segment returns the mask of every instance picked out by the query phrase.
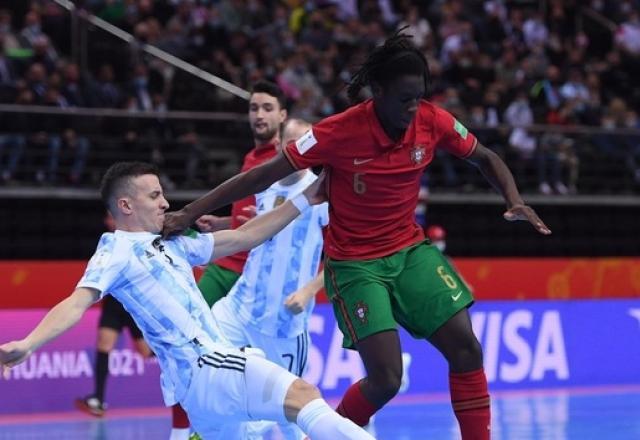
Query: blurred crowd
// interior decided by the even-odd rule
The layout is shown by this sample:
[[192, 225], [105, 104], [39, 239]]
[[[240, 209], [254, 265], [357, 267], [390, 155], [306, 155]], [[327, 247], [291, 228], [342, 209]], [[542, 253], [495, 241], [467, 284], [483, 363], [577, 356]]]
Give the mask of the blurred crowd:
[[[636, 0], [486, 0], [307, 0], [75, 0], [76, 5], [133, 34], [138, 42], [151, 44], [245, 89], [263, 77], [277, 82], [287, 95], [291, 115], [312, 120], [341, 111], [349, 105], [345, 85], [368, 52], [396, 30], [409, 34], [429, 59], [431, 74], [429, 98], [450, 111], [476, 132], [481, 141], [507, 158], [518, 175], [532, 173], [535, 189], [545, 194], [577, 193], [587, 149], [621, 164], [620, 173], [640, 188], [640, 141], [632, 129], [640, 129], [640, 1]], [[50, 1], [13, 1], [13, 7], [0, 11], [0, 101], [4, 103], [36, 104], [60, 107], [102, 107], [126, 109], [130, 111], [158, 110], [229, 111], [245, 112], [246, 102], [154, 59], [100, 31], [92, 30], [88, 40], [88, 64], [85, 72], [73, 61], [68, 13]], [[30, 144], [47, 151], [34, 178], [42, 182], [54, 182], [61, 176], [57, 166], [66, 151], [71, 156], [65, 181], [80, 181], [93, 145], [71, 120], [49, 127], [45, 116], [40, 122], [11, 123], [10, 129], [3, 127], [0, 139], [0, 175], [5, 182], [13, 178], [22, 151]], [[465, 173], [445, 155], [440, 159], [441, 184], [454, 188], [469, 182]], [[569, 136], [562, 131], [536, 130], [531, 124], [597, 127], [603, 129], [590, 136]], [[169, 134], [196, 149], [203, 150], [193, 127], [182, 127]], [[628, 136], [612, 136], [616, 129], [631, 129]], [[125, 127], [122, 136], [137, 136]]]

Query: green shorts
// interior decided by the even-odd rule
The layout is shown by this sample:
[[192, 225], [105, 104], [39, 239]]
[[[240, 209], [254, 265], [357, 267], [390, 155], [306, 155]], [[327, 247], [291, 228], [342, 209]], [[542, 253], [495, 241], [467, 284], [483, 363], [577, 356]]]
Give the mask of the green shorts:
[[335, 315], [343, 335], [343, 348], [353, 348], [358, 341], [376, 333], [397, 328], [398, 323], [415, 338], [426, 339], [458, 312], [474, 303], [473, 296], [447, 259], [437, 248], [426, 240], [385, 257], [368, 260], [350, 261], [325, 259], [325, 286], [327, 294], [332, 303]]
[[198, 282], [198, 286], [205, 300], [210, 307], [229, 292], [240, 275], [233, 271], [219, 266], [215, 264], [209, 264]]

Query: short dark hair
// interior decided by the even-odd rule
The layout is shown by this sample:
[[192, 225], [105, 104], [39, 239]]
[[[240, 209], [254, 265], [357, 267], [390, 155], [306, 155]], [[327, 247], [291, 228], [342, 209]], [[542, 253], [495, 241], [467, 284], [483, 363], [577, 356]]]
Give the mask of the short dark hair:
[[272, 82], [265, 80], [259, 80], [254, 83], [251, 89], [251, 95], [258, 93], [264, 93], [276, 98], [280, 105], [281, 109], [286, 109], [286, 98], [284, 93], [282, 89], [276, 84]]
[[428, 89], [430, 78], [428, 62], [423, 53], [413, 44], [411, 35], [401, 34], [407, 27], [399, 30], [382, 45], [375, 48], [353, 76], [348, 86], [347, 91], [349, 98], [354, 102], [358, 100], [358, 96], [362, 88], [374, 82], [384, 85], [401, 75], [422, 75], [425, 83], [425, 94]]
[[106, 207], [111, 210], [110, 201], [113, 196], [123, 191], [128, 185], [131, 179], [143, 175], [151, 174], [159, 176], [159, 170], [155, 165], [143, 162], [117, 162], [110, 166], [103, 176], [100, 187], [100, 192], [102, 200]]

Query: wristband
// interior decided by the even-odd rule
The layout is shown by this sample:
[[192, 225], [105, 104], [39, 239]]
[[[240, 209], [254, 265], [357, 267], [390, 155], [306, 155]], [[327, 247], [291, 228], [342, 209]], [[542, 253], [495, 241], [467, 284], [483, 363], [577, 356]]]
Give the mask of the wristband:
[[301, 193], [290, 199], [291, 202], [301, 214], [303, 212], [310, 207], [309, 201], [303, 193]]

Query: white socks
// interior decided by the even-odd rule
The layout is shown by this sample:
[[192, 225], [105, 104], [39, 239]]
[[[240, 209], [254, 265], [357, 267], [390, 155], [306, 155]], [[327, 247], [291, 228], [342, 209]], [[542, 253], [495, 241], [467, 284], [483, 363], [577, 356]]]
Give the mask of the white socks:
[[308, 436], [314, 440], [371, 440], [375, 438], [348, 419], [344, 418], [337, 413], [322, 399], [315, 399], [303, 407], [300, 411], [297, 417], [297, 424]]
[[188, 440], [189, 438], [190, 432], [190, 428], [172, 428], [169, 440]]

